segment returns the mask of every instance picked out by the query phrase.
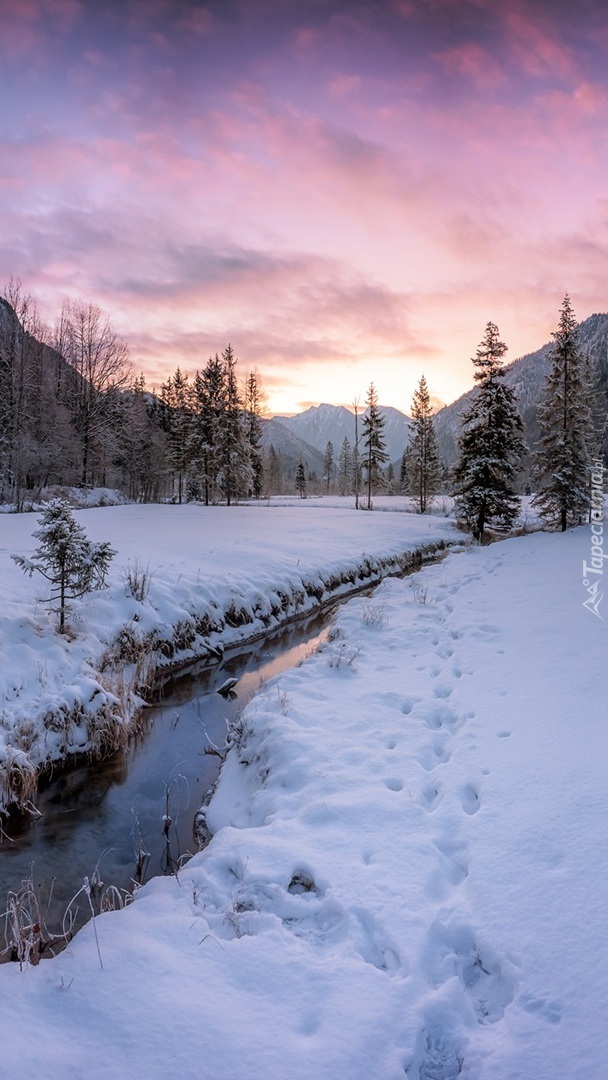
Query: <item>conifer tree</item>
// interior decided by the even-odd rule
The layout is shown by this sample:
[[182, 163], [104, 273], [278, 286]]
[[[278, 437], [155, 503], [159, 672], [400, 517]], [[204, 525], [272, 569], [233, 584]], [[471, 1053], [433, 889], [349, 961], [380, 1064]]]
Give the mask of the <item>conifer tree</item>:
[[245, 433], [243, 419], [243, 408], [239, 392], [236, 371], [236, 360], [230, 343], [222, 354], [225, 379], [225, 403], [219, 431], [218, 449], [219, 466], [218, 481], [228, 505], [248, 492], [252, 485], [253, 475]]
[[194, 384], [194, 395], [195, 419], [193, 429], [193, 438], [194, 444], [192, 466], [196, 476], [196, 486], [200, 486], [205, 505], [209, 505], [215, 498], [218, 485], [220, 432], [226, 401], [226, 381], [224, 364], [216, 352], [214, 357], [210, 357], [203, 371], [196, 373]]
[[352, 452], [350, 442], [345, 435], [340, 452], [338, 466], [338, 477], [339, 491], [341, 495], [345, 495], [351, 488], [352, 476]]
[[326, 493], [329, 494], [332, 478], [333, 480], [334, 466], [334, 448], [330, 439], [327, 443], [324, 456], [324, 470], [323, 475], [326, 485]]
[[486, 526], [492, 524], [502, 528], [510, 528], [519, 511], [519, 499], [513, 489], [517, 463], [524, 453], [524, 446], [521, 435], [522, 423], [516, 408], [514, 391], [504, 384], [502, 363], [507, 347], [500, 339], [497, 326], [489, 321], [483, 339], [472, 362], [477, 370], [474, 377], [478, 384], [477, 393], [462, 418], [462, 429], [459, 441], [460, 456], [455, 471], [456, 511], [471, 529], [475, 538], [481, 539]]
[[58, 628], [60, 633], [65, 633], [65, 620], [68, 609], [68, 599], [75, 599], [91, 591], [104, 588], [110, 562], [116, 553], [107, 542], [94, 543], [87, 539], [83, 528], [76, 521], [68, 504], [59, 498], [48, 503], [39, 521], [40, 528], [32, 535], [41, 542], [31, 559], [18, 555], [11, 556], [17, 565], [30, 576], [37, 570], [51, 585], [50, 596], [44, 602], [50, 603], [59, 616]]
[[399, 482], [399, 491], [401, 495], [407, 494], [409, 490], [408, 464], [407, 453], [407, 446], [403, 452], [400, 463]]
[[295, 488], [299, 493], [302, 499], [306, 497], [306, 487], [307, 485], [305, 469], [302, 461], [300, 461], [297, 467], [295, 478]]
[[258, 376], [256, 372], [250, 371], [247, 378], [245, 392], [245, 433], [252, 472], [252, 480], [251, 493], [254, 498], [260, 498], [262, 494], [264, 485], [263, 472], [263, 459], [260, 447], [262, 438], [262, 421], [261, 417], [262, 405], [262, 393]]
[[367, 474], [366, 480], [367, 486], [367, 509], [372, 510], [371, 496], [373, 487], [382, 479], [381, 467], [388, 459], [383, 434], [385, 423], [385, 418], [379, 408], [377, 394], [373, 381], [369, 388], [366, 400], [367, 410], [363, 417], [364, 466]]
[[169, 441], [169, 457], [174, 474], [178, 503], [182, 503], [185, 493], [185, 481], [192, 457], [193, 404], [188, 375], [183, 375], [178, 365], [174, 374], [161, 387], [161, 398], [165, 408], [165, 425]]
[[413, 431], [405, 459], [410, 493], [414, 496], [419, 513], [426, 513], [432, 496], [438, 492], [442, 470], [433, 421], [429, 394], [425, 376], [421, 375], [418, 387], [413, 396], [411, 414]]
[[567, 293], [561, 305], [558, 327], [553, 334], [552, 366], [546, 381], [544, 401], [539, 409], [540, 435], [535, 472], [537, 491], [533, 501], [546, 523], [562, 531], [582, 521], [590, 506], [590, 447], [592, 426], [586, 380], [586, 363], [578, 340], [576, 319]]

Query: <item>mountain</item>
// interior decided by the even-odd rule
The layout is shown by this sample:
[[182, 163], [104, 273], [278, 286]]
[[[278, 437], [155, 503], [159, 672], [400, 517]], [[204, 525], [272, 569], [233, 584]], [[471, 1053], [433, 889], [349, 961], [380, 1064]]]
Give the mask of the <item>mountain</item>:
[[[516, 391], [518, 407], [524, 426], [524, 434], [528, 446], [533, 452], [538, 439], [537, 405], [543, 396], [545, 379], [550, 369], [553, 342], [549, 342], [534, 352], [526, 355], [505, 366], [504, 382]], [[578, 329], [579, 341], [588, 356], [598, 379], [598, 392], [601, 408], [608, 409], [608, 314], [594, 314], [580, 324]], [[440, 452], [448, 465], [452, 466], [457, 458], [457, 440], [460, 429], [462, 415], [477, 392], [474, 388], [438, 412], [434, 419]]]
[[262, 420], [262, 430], [261, 447], [267, 453], [272, 445], [275, 451], [280, 455], [283, 472], [285, 477], [293, 478], [299, 461], [303, 462], [309, 473], [316, 474], [320, 479], [323, 475], [323, 454], [274, 418]]
[[[344, 406], [322, 404], [318, 406], [313, 406], [301, 413], [291, 417], [274, 417], [274, 421], [324, 455], [328, 441], [332, 442], [336, 461], [345, 437], [354, 445], [355, 439], [355, 421], [354, 414]], [[395, 462], [400, 459], [409, 439], [409, 420], [403, 413], [392, 407], [382, 406], [381, 410], [386, 420], [384, 434], [389, 460]], [[360, 414], [359, 425], [359, 433], [360, 439], [362, 434], [361, 416], [365, 414]]]

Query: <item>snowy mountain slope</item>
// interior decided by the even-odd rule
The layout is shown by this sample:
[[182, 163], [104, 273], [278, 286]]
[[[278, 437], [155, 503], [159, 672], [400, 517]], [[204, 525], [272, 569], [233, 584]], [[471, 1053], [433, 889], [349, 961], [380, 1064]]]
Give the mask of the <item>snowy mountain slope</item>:
[[280, 455], [284, 476], [293, 478], [298, 464], [301, 460], [311, 474], [315, 474], [319, 477], [323, 477], [323, 453], [290, 429], [274, 419], [262, 419], [262, 433], [261, 444], [263, 451], [268, 452], [273, 446], [276, 453]]
[[[329, 440], [333, 443], [334, 455], [337, 460], [344, 438], [353, 446], [355, 441], [355, 421], [353, 412], [343, 406], [320, 404], [292, 417], [274, 417], [275, 421], [323, 453]], [[388, 406], [381, 406], [381, 410], [386, 419], [384, 434], [389, 460], [394, 461], [400, 460], [409, 439], [409, 420], [401, 411]], [[361, 421], [362, 411], [360, 415], [359, 432], [360, 439], [362, 434]]]
[[[513, 388], [517, 394], [519, 411], [524, 423], [526, 441], [532, 450], [538, 438], [537, 407], [543, 395], [545, 379], [550, 369], [552, 342], [548, 342], [539, 349], [520, 358], [505, 366], [505, 384]], [[608, 387], [608, 314], [594, 314], [579, 325], [579, 341], [596, 367], [604, 394]], [[462, 415], [476, 391], [471, 390], [438, 412], [435, 417], [435, 427], [442, 456], [449, 465], [453, 465], [457, 456], [456, 441], [459, 434]]]

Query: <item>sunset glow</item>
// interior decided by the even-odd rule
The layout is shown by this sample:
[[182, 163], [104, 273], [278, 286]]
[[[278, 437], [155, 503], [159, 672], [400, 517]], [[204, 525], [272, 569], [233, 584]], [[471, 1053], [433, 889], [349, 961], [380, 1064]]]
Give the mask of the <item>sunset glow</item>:
[[255, 0], [85, 2], [81, 0], [0, 0], [2, 148], [0, 162], [0, 285], [18, 276], [52, 325], [66, 296], [82, 296], [102, 306], [128, 341], [134, 366], [156, 386], [179, 365], [191, 373], [230, 341], [243, 369], [258, 368], [272, 412], [291, 412], [321, 401], [349, 404], [374, 380], [382, 403], [406, 410], [423, 370], [433, 396], [448, 403], [471, 386], [471, 360], [489, 319], [498, 324], [510, 360], [545, 343], [554, 328], [563, 294], [568, 290], [578, 319], [608, 308], [608, 15], [601, 1], [381, 0], [374, 2]]

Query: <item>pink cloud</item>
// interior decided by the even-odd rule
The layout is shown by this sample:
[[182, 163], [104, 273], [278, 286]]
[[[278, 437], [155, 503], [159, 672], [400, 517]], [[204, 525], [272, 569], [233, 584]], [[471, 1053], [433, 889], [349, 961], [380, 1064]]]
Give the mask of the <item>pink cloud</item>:
[[580, 75], [578, 62], [574, 50], [558, 37], [555, 24], [551, 19], [550, 8], [542, 13], [529, 14], [520, 7], [507, 7], [503, 13], [511, 53], [516, 63], [528, 74], [538, 78], [549, 76], [567, 80], [576, 80]]
[[506, 76], [499, 64], [495, 53], [473, 41], [470, 41], [435, 54], [437, 59], [443, 69], [449, 74], [453, 74], [469, 80], [477, 87], [484, 90], [493, 90], [505, 84]]

